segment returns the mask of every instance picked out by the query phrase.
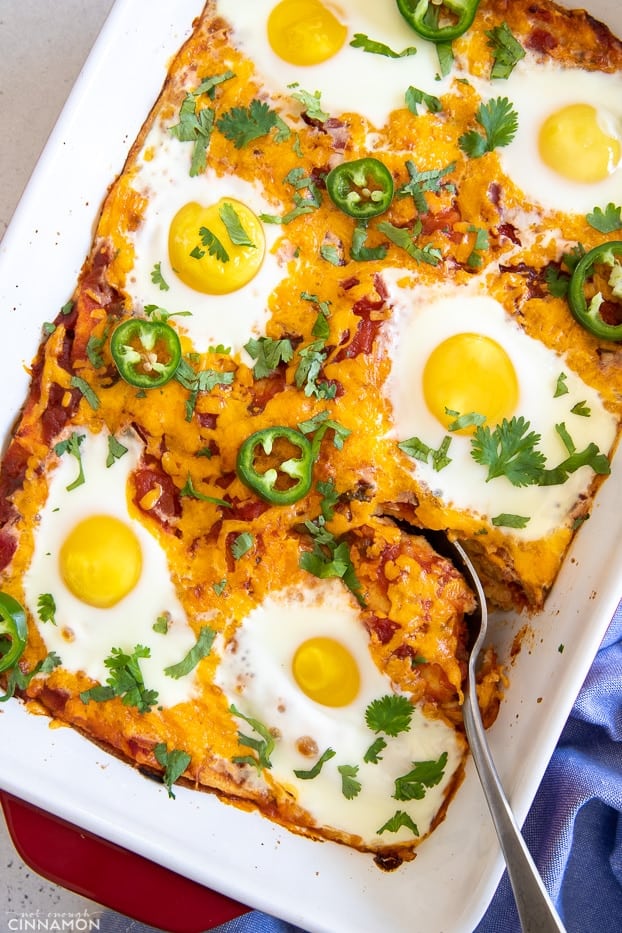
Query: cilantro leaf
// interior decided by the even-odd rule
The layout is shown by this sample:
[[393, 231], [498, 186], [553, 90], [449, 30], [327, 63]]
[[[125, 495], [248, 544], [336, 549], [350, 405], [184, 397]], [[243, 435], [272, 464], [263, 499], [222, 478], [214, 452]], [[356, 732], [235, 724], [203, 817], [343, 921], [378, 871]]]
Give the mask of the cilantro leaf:
[[432, 448], [416, 436], [398, 443], [398, 447], [404, 452], [410, 456], [422, 462], [429, 463], [431, 458], [432, 466], [435, 471], [440, 471], [451, 463], [451, 458], [447, 456], [452, 439], [448, 434], [443, 440], [437, 449]]
[[191, 761], [191, 756], [183, 750], [174, 749], [169, 752], [165, 743], [162, 742], [155, 745], [153, 751], [155, 759], [164, 768], [163, 781], [167, 789], [169, 798], [175, 799], [175, 795], [172, 790], [172, 786], [185, 771]]
[[509, 527], [519, 529], [525, 528], [530, 520], [529, 517], [508, 513], [503, 513], [491, 518], [491, 524], [500, 527]]
[[299, 83], [295, 82], [287, 86], [293, 90], [291, 94], [292, 97], [303, 105], [303, 111], [310, 120], [314, 120], [320, 123], [326, 122], [330, 115], [321, 109], [320, 102], [321, 94], [317, 90], [312, 94], [302, 89], [299, 89]]
[[299, 217], [315, 211], [322, 204], [322, 197], [316, 182], [312, 176], [306, 174], [304, 168], [296, 167], [288, 172], [282, 181], [295, 189], [293, 198], [294, 208], [282, 216], [263, 214], [259, 215], [261, 220], [268, 223], [276, 223], [287, 225]]
[[204, 494], [195, 489], [191, 475], [188, 473], [186, 482], [180, 492], [180, 497], [186, 497], [212, 503], [220, 507], [230, 508], [232, 507], [231, 503], [220, 498], [207, 495]]
[[197, 641], [182, 660], [175, 664], [167, 667], [164, 670], [165, 675], [175, 679], [179, 679], [188, 674], [198, 665], [199, 661], [209, 655], [216, 635], [215, 630], [208, 626], [203, 626], [200, 630]]
[[456, 164], [452, 163], [441, 169], [420, 171], [412, 160], [407, 160], [405, 164], [409, 175], [409, 181], [398, 189], [397, 196], [401, 198], [408, 195], [412, 197], [416, 208], [419, 214], [429, 213], [429, 206], [425, 197], [426, 192], [437, 193], [444, 189], [455, 192], [455, 187], [443, 181], [446, 175], [454, 171]]
[[413, 115], [418, 115], [418, 107], [423, 105], [430, 113], [439, 113], [442, 109], [442, 105], [440, 99], [423, 91], [410, 85], [405, 92], [405, 102], [407, 107]]
[[427, 790], [439, 784], [443, 777], [448, 758], [447, 752], [443, 752], [436, 761], [432, 760], [413, 762], [413, 767], [411, 771], [395, 780], [395, 792], [392, 796], [398, 800], [405, 801], [415, 799], [424, 799]]
[[563, 484], [571, 474], [575, 472], [583, 466], [589, 466], [598, 475], [608, 475], [611, 471], [610, 463], [606, 455], [601, 452], [596, 444], [590, 443], [584, 450], [573, 453], [554, 468], [543, 470], [538, 479], [538, 485], [545, 486]]
[[38, 615], [41, 622], [45, 623], [50, 622], [54, 625], [56, 625], [55, 613], [57, 607], [53, 595], [49, 593], [45, 593], [38, 596], [37, 607]]
[[518, 62], [525, 57], [525, 50], [512, 33], [506, 22], [485, 32], [488, 39], [488, 45], [493, 54], [493, 64], [490, 75], [491, 79], [507, 79]]
[[243, 556], [253, 547], [254, 540], [252, 535], [247, 532], [243, 532], [236, 537], [231, 546], [231, 553], [235, 560], [239, 560]]
[[397, 810], [391, 818], [381, 827], [376, 831], [380, 835], [386, 831], [395, 833], [404, 827], [409, 828], [416, 837], [420, 835], [417, 825], [405, 811]]
[[622, 228], [622, 207], [616, 205], [610, 201], [604, 211], [599, 207], [595, 207], [592, 212], [587, 214], [586, 217], [588, 224], [601, 233], [610, 233]]
[[404, 228], [397, 227], [387, 221], [383, 221], [377, 224], [378, 231], [387, 236], [389, 240], [402, 249], [406, 251], [408, 255], [416, 261], [425, 263], [436, 267], [441, 261], [441, 251], [429, 244], [422, 248], [416, 245], [414, 241], [421, 231], [421, 223], [417, 222], [412, 231]]
[[142, 672], [140, 668], [140, 659], [150, 658], [150, 648], [138, 644], [130, 655], [119, 648], [112, 648], [111, 655], [105, 659], [104, 664], [111, 672], [107, 679], [106, 684], [97, 686], [81, 693], [80, 698], [85, 705], [91, 700], [102, 702], [115, 697], [120, 697], [124, 705], [134, 706], [142, 713], [148, 713], [158, 700], [158, 691], [146, 689]]
[[151, 273], [151, 279], [152, 283], [158, 286], [161, 291], [168, 291], [170, 287], [164, 278], [161, 269], [161, 262], [156, 262]]
[[360, 793], [362, 786], [360, 782], [356, 779], [359, 770], [359, 766], [347, 765], [340, 765], [337, 769], [341, 775], [342, 779], [342, 794], [348, 800], [353, 799]]
[[321, 513], [325, 521], [330, 521], [334, 516], [334, 509], [339, 500], [340, 496], [336, 489], [334, 479], [330, 478], [326, 481], [318, 481], [316, 485], [317, 490], [322, 497], [320, 504]]
[[43, 660], [38, 662], [32, 670], [28, 673], [24, 673], [17, 663], [8, 673], [5, 694], [0, 696], [0, 702], [5, 702], [13, 697], [16, 690], [26, 690], [33, 679], [40, 674], [46, 674], [51, 672], [62, 663], [60, 657], [54, 652], [50, 652]]
[[266, 378], [274, 373], [281, 363], [287, 363], [292, 360], [294, 352], [293, 346], [290, 340], [286, 338], [277, 340], [266, 337], [256, 339], [252, 338], [243, 347], [255, 362], [253, 368], [254, 379]]
[[367, 35], [360, 33], [355, 33], [353, 38], [349, 43], [352, 48], [359, 48], [368, 53], [377, 54], [394, 59], [408, 57], [417, 54], [417, 47], [407, 47], [400, 52], [396, 52], [384, 43], [371, 39]]
[[[207, 248], [209, 255], [213, 256], [221, 262], [225, 263], [229, 261], [230, 257], [220, 239], [210, 230], [202, 225], [199, 230], [202, 245]], [[200, 259], [205, 255], [205, 251], [200, 249], [197, 245], [190, 254], [193, 258]]]
[[569, 390], [566, 384], [567, 378], [566, 374], [563, 372], [561, 372], [557, 379], [555, 391], [553, 397], [556, 398], [560, 397], [566, 394], [568, 394]]
[[232, 703], [229, 709], [232, 714], [248, 723], [260, 738], [245, 735], [238, 731], [238, 740], [240, 744], [251, 749], [256, 754], [245, 756], [237, 756], [233, 758], [234, 763], [248, 764], [256, 768], [259, 773], [264, 768], [268, 769], [272, 767], [270, 756], [275, 746], [275, 739], [267, 727], [257, 720], [242, 713]]
[[106, 467], [109, 468], [118, 460], [128, 452], [128, 448], [116, 439], [113, 434], [108, 436], [108, 453], [106, 461]]
[[413, 707], [411, 702], [406, 696], [397, 694], [388, 694], [371, 702], [368, 706], [365, 713], [366, 722], [369, 728], [376, 733], [382, 732], [393, 737], [409, 730], [413, 713]]
[[317, 777], [320, 773], [324, 763], [334, 757], [336, 753], [333, 749], [329, 747], [325, 751], [310, 770], [294, 770], [294, 774], [300, 779], [305, 780], [309, 780]]
[[483, 135], [477, 130], [468, 131], [459, 138], [459, 146], [469, 157], [478, 158], [488, 152], [492, 152], [495, 148], [507, 146], [513, 140], [518, 128], [518, 115], [507, 98], [498, 97], [480, 105], [475, 118], [484, 131]]
[[78, 475], [75, 480], [66, 487], [67, 491], [71, 491], [84, 483], [85, 479], [80, 450], [80, 444], [85, 440], [85, 435], [80, 435], [74, 432], [65, 440], [57, 443], [54, 447], [54, 451], [59, 457], [66, 453], [68, 453], [76, 459], [78, 463]]
[[388, 248], [386, 244], [381, 244], [374, 247], [370, 247], [366, 245], [368, 230], [366, 221], [359, 221], [354, 227], [350, 249], [350, 257], [356, 261], [372, 261], [381, 260], [385, 258]]
[[107, 340], [108, 335], [107, 328], [102, 336], [98, 336], [91, 334], [87, 342], [86, 352], [89, 360], [94, 369], [100, 369], [106, 364], [101, 352]]
[[366, 751], [364, 755], [364, 762], [367, 763], [378, 764], [382, 759], [381, 752], [386, 748], [387, 744], [386, 740], [381, 736], [379, 736]]
[[186, 406], [186, 421], [191, 422], [199, 392], [210, 392], [218, 385], [231, 385], [234, 380], [234, 371], [221, 372], [211, 369], [195, 371], [188, 361], [183, 357], [173, 377], [190, 393]]
[[471, 455], [475, 461], [488, 467], [487, 481], [500, 476], [505, 476], [514, 486], [526, 486], [537, 482], [544, 468], [545, 460], [544, 455], [536, 448], [541, 436], [532, 431], [528, 433], [529, 423], [522, 416], [513, 418], [509, 421], [505, 419], [492, 430], [486, 425], [477, 426], [471, 442]]
[[225, 201], [219, 210], [219, 215], [225, 226], [229, 237], [233, 245], [238, 245], [252, 247], [256, 246], [250, 238], [242, 224], [239, 215], [231, 203]]
[[346, 586], [353, 594], [362, 607], [366, 604], [360, 593], [361, 585], [356, 576], [355, 569], [351, 559], [349, 546], [346, 541], [339, 542], [332, 533], [326, 527], [326, 521], [322, 515], [312, 521], [306, 521], [304, 526], [313, 539], [313, 551], [304, 551], [300, 556], [298, 566], [317, 577], [323, 579], [335, 577], [340, 578]]
[[254, 140], [266, 136], [277, 124], [277, 113], [270, 108], [268, 104], [255, 98], [248, 107], [233, 107], [228, 111], [217, 121], [216, 125], [226, 138], [231, 141], [236, 149], [241, 149]]
[[93, 411], [96, 411], [100, 406], [100, 402], [98, 397], [88, 382], [81, 377], [73, 375], [70, 381], [71, 386], [79, 390]]
[[210, 107], [197, 107], [200, 96], [205, 95], [210, 99], [214, 99], [216, 86], [235, 76], [232, 71], [227, 71], [218, 75], [204, 78], [195, 90], [187, 94], [182, 102], [179, 112], [178, 123], [169, 128], [169, 133], [180, 141], [193, 143], [190, 172], [190, 176], [197, 176], [206, 169], [206, 155], [211, 139], [215, 116], [214, 110]]

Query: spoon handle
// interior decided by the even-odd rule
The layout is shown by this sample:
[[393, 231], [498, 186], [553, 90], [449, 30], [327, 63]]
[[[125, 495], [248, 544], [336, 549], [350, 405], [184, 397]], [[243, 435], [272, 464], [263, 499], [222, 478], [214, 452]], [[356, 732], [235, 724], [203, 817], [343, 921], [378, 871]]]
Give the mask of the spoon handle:
[[463, 709], [465, 727], [472, 755], [485, 795], [503, 853], [519, 916], [523, 933], [565, 933], [565, 929], [552, 903], [519, 829], [506, 797], [489, 750], [481, 719], [473, 710], [476, 700], [472, 703], [465, 702]]

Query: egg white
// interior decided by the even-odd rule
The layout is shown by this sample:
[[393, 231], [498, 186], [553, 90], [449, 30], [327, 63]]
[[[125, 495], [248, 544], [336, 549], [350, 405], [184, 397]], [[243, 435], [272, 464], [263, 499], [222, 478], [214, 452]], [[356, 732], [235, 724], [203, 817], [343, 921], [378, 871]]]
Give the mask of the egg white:
[[[132, 186], [148, 201], [142, 221], [132, 238], [136, 258], [126, 283], [126, 290], [134, 306], [140, 309], [151, 304], [164, 307], [169, 313], [190, 312], [190, 316], [175, 317], [172, 322], [182, 332], [186, 333], [197, 351], [204, 352], [210, 347], [222, 345], [237, 354], [249, 339], [263, 334], [269, 314], [268, 298], [284, 274], [272, 250], [281, 231], [279, 224], [264, 224], [266, 251], [259, 272], [247, 285], [231, 293], [219, 295], [202, 294], [181, 281], [172, 268], [168, 253], [168, 236], [171, 222], [181, 207], [192, 201], [207, 207], [226, 197], [245, 203], [256, 215], [278, 213], [279, 209], [265, 199], [259, 187], [233, 175], [219, 176], [211, 167], [198, 176], [190, 176], [191, 147], [177, 141], [161, 125], [156, 124], [147, 137], [142, 151], [150, 151], [150, 159], [139, 158]], [[157, 262], [168, 288], [163, 291], [151, 277]]]
[[[559, 356], [528, 335], [506, 313], [503, 307], [477, 284], [472, 286], [410, 287], [399, 282], [404, 273], [388, 269], [383, 274], [393, 311], [383, 331], [392, 367], [383, 391], [394, 409], [391, 436], [398, 442], [415, 437], [436, 450], [448, 432], [426, 408], [421, 377], [428, 358], [436, 346], [453, 334], [471, 332], [489, 336], [502, 346], [514, 365], [519, 385], [519, 399], [514, 415], [524, 417], [542, 438], [538, 446], [547, 459], [547, 466], [555, 467], [569, 455], [554, 426], [563, 422], [579, 451], [593, 441], [607, 455], [616, 435], [616, 418], [605, 409], [597, 391], [583, 382]], [[471, 457], [471, 437], [453, 434], [448, 453], [451, 463], [439, 471], [419, 460], [412, 459], [412, 473], [445, 503], [490, 518], [503, 514], [521, 515], [530, 519], [525, 529], [506, 528], [507, 532], [525, 539], [539, 538], [562, 526], [578, 497], [586, 491], [594, 475], [590, 467], [581, 467], [563, 485], [515, 487], [505, 476], [486, 482], [487, 469]], [[554, 399], [558, 378], [563, 371], [568, 392]], [[589, 417], [571, 413], [571, 409], [581, 401], [592, 411]]]
[[[270, 47], [267, 36], [267, 19], [279, 0], [217, 0], [217, 10], [233, 27], [233, 42], [254, 62], [266, 88], [274, 92], [289, 94], [288, 86], [294, 83], [311, 93], [320, 92], [322, 109], [334, 116], [347, 112], [363, 113], [377, 128], [384, 125], [391, 111], [404, 106], [404, 91], [412, 85], [430, 94], [441, 94], [448, 85], [448, 79], [437, 80], [439, 73], [438, 55], [434, 44], [420, 39], [401, 15], [395, 3], [380, 3], [376, 0], [341, 0], [324, 3], [348, 30], [346, 42], [335, 56], [317, 65], [299, 66], [284, 62]], [[395, 59], [366, 52], [349, 44], [358, 32], [388, 46], [398, 53], [409, 47], [417, 47], [417, 54]]]
[[[129, 474], [139, 462], [142, 445], [133, 433], [124, 434], [119, 440], [128, 449], [126, 454], [107, 468], [108, 433], [93, 434], [80, 430], [84, 437], [80, 450], [85, 483], [69, 491], [65, 488], [76, 479], [77, 461], [65, 453], [50, 478], [48, 497], [36, 527], [33, 558], [24, 578], [25, 602], [33, 618], [38, 621], [37, 602], [41, 594], [52, 594], [56, 605], [55, 623], [37, 622], [47, 650], [57, 652], [65, 669], [75, 672], [81, 671], [103, 684], [110, 673], [103, 663], [115, 647], [131, 653], [138, 644], [148, 646], [151, 656], [140, 661], [146, 687], [158, 691], [159, 705], [170, 706], [188, 699], [194, 692], [194, 673], [176, 680], [164, 674], [164, 668], [180, 661], [197, 641], [173, 587], [165, 554], [153, 536], [137, 521], [128, 514], [126, 486]], [[132, 591], [113, 607], [102, 609], [85, 604], [66, 588], [59, 569], [59, 553], [63, 542], [75, 525], [87, 516], [104, 514], [119, 518], [130, 527], [140, 542], [143, 563], [141, 577]], [[167, 634], [153, 632], [153, 624], [164, 612], [171, 616]]]
[[[230, 700], [245, 715], [257, 719], [278, 735], [271, 757], [271, 776], [294, 793], [298, 803], [312, 815], [318, 824], [356, 834], [372, 845], [413, 839], [411, 831], [403, 827], [396, 833], [376, 833], [398, 809], [407, 811], [423, 836], [442, 803], [453, 774], [462, 759], [454, 731], [440, 720], [429, 720], [415, 707], [410, 730], [388, 740], [380, 764], [365, 764], [362, 758], [376, 737], [365, 723], [365, 709], [370, 702], [394, 691], [390, 680], [377, 669], [369, 654], [368, 637], [355, 601], [338, 580], [312, 581], [303, 591], [293, 587], [270, 595], [244, 619], [229, 644], [217, 646], [222, 654], [215, 680]], [[297, 685], [290, 666], [297, 647], [309, 637], [330, 636], [345, 645], [357, 662], [361, 679], [360, 693], [348, 706], [329, 708], [309, 699]], [[437, 759], [446, 750], [449, 758], [442, 782], [427, 792], [423, 800], [395, 801], [395, 779], [411, 771], [414, 761]], [[329, 746], [337, 753], [313, 780], [297, 778], [293, 770], [310, 770], [317, 760], [299, 753], [296, 742], [302, 737], [311, 737], [318, 746], [318, 759]], [[363, 786], [358, 796], [348, 800], [343, 796], [338, 765], [359, 765], [357, 779]]]
[[538, 139], [540, 129], [547, 117], [566, 106], [579, 103], [592, 105], [597, 111], [602, 129], [622, 142], [622, 73], [603, 73], [565, 67], [553, 61], [540, 62], [528, 54], [515, 68], [507, 80], [488, 82], [472, 79], [483, 100], [506, 96], [518, 114], [518, 129], [512, 143], [497, 150], [503, 170], [526, 195], [528, 199], [548, 209], [580, 214], [589, 212], [596, 206], [604, 207], [610, 202], [622, 204], [622, 162], [602, 181], [594, 183], [581, 183], [564, 178], [543, 162], [539, 154]]

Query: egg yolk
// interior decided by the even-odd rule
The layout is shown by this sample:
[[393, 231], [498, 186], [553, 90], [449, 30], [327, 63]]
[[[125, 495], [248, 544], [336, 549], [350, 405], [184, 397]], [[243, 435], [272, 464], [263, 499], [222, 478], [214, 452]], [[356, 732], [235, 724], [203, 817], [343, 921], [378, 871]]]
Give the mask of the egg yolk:
[[619, 139], [607, 133], [600, 124], [597, 111], [593, 106], [586, 104], [575, 104], [565, 107], [550, 115], [541, 126], [539, 137], [539, 151], [544, 162], [557, 173], [571, 180], [584, 183], [594, 183], [603, 180], [613, 171], [620, 160], [622, 153]]
[[115, 517], [104, 515], [93, 515], [79, 522], [68, 535], [61, 546], [59, 561], [62, 578], [73, 595], [83, 602], [98, 608], [108, 608], [116, 604], [132, 590], [140, 577], [142, 566], [142, 554], [138, 539], [129, 526]]
[[[514, 367], [506, 351], [493, 338], [473, 333], [459, 333], [443, 341], [430, 354], [423, 371], [423, 389], [425, 402], [430, 411], [443, 426], [447, 427], [456, 420], [456, 414], [461, 415], [475, 413], [485, 416], [488, 425], [495, 425], [504, 418], [510, 417], [518, 402], [518, 381]], [[475, 427], [471, 426], [455, 433], [472, 433]]]
[[297, 684], [308, 697], [316, 702], [326, 706], [335, 707], [345, 706], [352, 702], [358, 693], [360, 685], [360, 676], [357, 663], [347, 648], [337, 641], [328, 637], [314, 637], [302, 643], [297, 649], [292, 662], [292, 671]]
[[282, 59], [291, 64], [303, 66], [318, 64], [334, 56], [344, 44], [347, 36], [347, 29], [325, 5], [317, 0], [282, 0], [270, 13], [267, 24], [268, 40], [274, 52]]
[[168, 243], [169, 256], [172, 267], [182, 282], [197, 291], [208, 294], [224, 294], [236, 291], [252, 280], [259, 270], [265, 254], [265, 237], [261, 222], [252, 210], [240, 201], [224, 198], [214, 204], [205, 207], [196, 202], [189, 202], [178, 211], [170, 225]]

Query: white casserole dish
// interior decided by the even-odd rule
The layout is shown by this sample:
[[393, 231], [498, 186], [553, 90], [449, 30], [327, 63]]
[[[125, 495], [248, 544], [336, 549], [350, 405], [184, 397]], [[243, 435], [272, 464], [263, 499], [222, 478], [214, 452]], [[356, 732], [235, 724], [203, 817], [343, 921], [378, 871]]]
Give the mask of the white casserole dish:
[[[309, 931], [392, 933], [471, 933], [492, 898], [503, 867], [489, 815], [472, 766], [443, 824], [421, 848], [416, 860], [391, 874], [381, 873], [369, 858], [338, 845], [315, 843], [290, 835], [261, 817], [225, 806], [210, 796], [179, 788], [172, 802], [163, 789], [67, 729], [50, 729], [48, 720], [28, 714], [16, 700], [0, 708], [0, 787], [63, 818], [240, 901], [279, 916]], [[26, 367], [36, 350], [41, 326], [67, 301], [90, 242], [93, 224], [108, 184], [121, 169], [125, 155], [160, 88], [169, 58], [183, 41], [202, 5], [201, 0], [156, 0], [148, 5], [137, 0], [118, 0], [54, 130], [0, 248], [0, 311], [4, 337], [0, 343], [1, 437], [7, 435], [28, 387]], [[530, 621], [533, 632], [513, 666], [511, 685], [489, 738], [498, 769], [519, 820], [525, 817], [564, 723], [622, 592], [620, 484], [622, 480], [622, 456], [619, 452], [589, 520], [578, 535], [544, 612]], [[622, 35], [622, 9], [615, 0], [590, 0], [590, 12]], [[502, 619], [493, 635], [504, 656], [525, 619]]]

